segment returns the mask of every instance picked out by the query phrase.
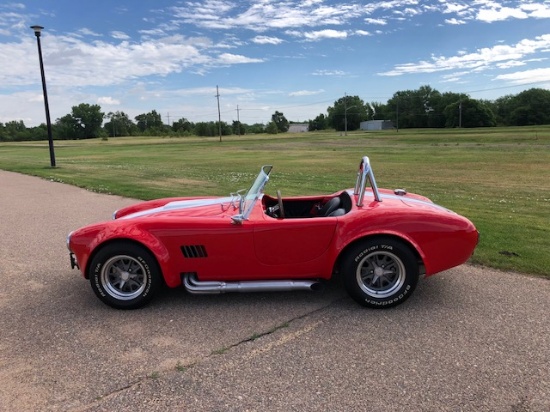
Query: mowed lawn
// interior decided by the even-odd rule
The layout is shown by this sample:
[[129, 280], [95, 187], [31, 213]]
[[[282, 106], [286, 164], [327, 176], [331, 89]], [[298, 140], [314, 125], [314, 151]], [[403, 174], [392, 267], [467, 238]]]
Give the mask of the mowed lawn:
[[202, 195], [226, 195], [230, 192], [248, 187], [263, 164], [272, 164], [274, 168], [266, 192], [273, 194], [279, 189], [286, 195], [329, 193], [354, 186], [357, 169], [361, 156], [369, 155], [379, 187], [400, 188], [427, 196], [435, 202], [466, 216], [475, 223], [481, 234], [480, 242], [471, 263], [550, 277], [550, 126], [539, 127], [438, 130], [409, 130], [374, 132], [352, 132], [346, 136], [337, 132], [317, 132], [297, 134], [225, 136], [221, 143], [218, 138], [181, 137], [175, 138], [158, 138], [144, 137], [97, 139], [82, 141], [55, 141], [57, 168], [50, 168], [47, 142], [0, 143], [0, 169], [20, 172], [82, 187], [95, 191], [143, 199], [171, 196]]

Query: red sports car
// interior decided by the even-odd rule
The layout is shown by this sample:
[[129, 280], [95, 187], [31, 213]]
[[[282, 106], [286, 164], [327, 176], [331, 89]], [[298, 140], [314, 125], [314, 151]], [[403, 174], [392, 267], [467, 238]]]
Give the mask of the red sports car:
[[113, 220], [86, 226], [70, 233], [67, 240], [72, 268], [77, 267], [90, 282], [95, 294], [106, 304], [118, 309], [135, 309], [147, 304], [163, 283], [170, 287], [183, 286], [188, 292], [196, 294], [212, 294], [228, 292], [315, 290], [334, 275], [341, 276], [347, 292], [362, 306], [384, 308], [401, 304], [413, 293], [420, 275], [432, 275], [466, 262], [472, 254], [478, 242], [478, 232], [469, 220], [416, 194], [378, 188], [367, 156], [360, 161], [355, 187], [327, 195], [290, 197], [270, 196], [263, 192], [273, 166], [263, 166], [249, 190], [244, 193], [238, 192], [226, 197], [204, 197], [168, 198], [143, 202], [115, 211]]

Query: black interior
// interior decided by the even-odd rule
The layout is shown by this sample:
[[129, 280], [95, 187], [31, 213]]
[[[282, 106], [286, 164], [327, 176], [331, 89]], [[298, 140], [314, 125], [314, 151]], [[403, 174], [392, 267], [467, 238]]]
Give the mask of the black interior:
[[[312, 198], [301, 200], [283, 199], [283, 205], [285, 218], [308, 218], [329, 217], [340, 216], [344, 215], [350, 211], [352, 207], [352, 201], [350, 195], [345, 191], [335, 196], [327, 197]], [[267, 214], [272, 217], [276, 218], [280, 217], [277, 198], [266, 195], [264, 195], [262, 201]]]

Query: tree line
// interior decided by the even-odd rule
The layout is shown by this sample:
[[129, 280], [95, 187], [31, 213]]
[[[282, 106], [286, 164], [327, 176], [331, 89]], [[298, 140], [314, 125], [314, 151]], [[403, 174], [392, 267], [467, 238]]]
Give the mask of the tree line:
[[[448, 92], [442, 93], [428, 86], [421, 86], [418, 90], [397, 91], [386, 103], [374, 102], [365, 102], [358, 96], [343, 96], [315, 118], [306, 122], [310, 131], [331, 129], [352, 131], [360, 128], [360, 123], [367, 120], [391, 120], [395, 128], [434, 128], [516, 126], [550, 124], [550, 90], [533, 88], [514, 95], [506, 95], [493, 101], [474, 99], [466, 94]], [[104, 113], [99, 105], [81, 104], [72, 107], [72, 112], [56, 120], [52, 127], [53, 137], [60, 140], [128, 136], [219, 136], [266, 133], [271, 134], [287, 132], [292, 122], [288, 121], [282, 112], [275, 111], [268, 124], [257, 123], [249, 125], [235, 120], [231, 123], [210, 121], [194, 123], [183, 117], [169, 125], [164, 123], [161, 116], [156, 110], [136, 116], [132, 119], [122, 111]], [[46, 124], [29, 128], [20, 120], [0, 124], [0, 141], [47, 140]]]
[[327, 108], [327, 115], [321, 114], [309, 122], [309, 130], [320, 130], [331, 128], [339, 131], [359, 129], [361, 122], [367, 120], [391, 120], [395, 128], [437, 128], [515, 126], [550, 124], [550, 90], [532, 88], [515, 95], [506, 95], [493, 101], [472, 98], [466, 94], [448, 92], [442, 93], [428, 86], [423, 86], [416, 90], [397, 91], [385, 104], [377, 102], [366, 103], [357, 96], [345, 96], [335, 101], [333, 106]]

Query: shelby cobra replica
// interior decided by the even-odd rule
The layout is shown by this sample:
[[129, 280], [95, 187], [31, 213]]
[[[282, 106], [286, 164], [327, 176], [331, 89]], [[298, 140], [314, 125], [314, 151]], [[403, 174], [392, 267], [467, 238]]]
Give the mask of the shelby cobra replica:
[[315, 290], [334, 275], [341, 276], [348, 294], [361, 305], [376, 308], [390, 307], [402, 303], [413, 293], [420, 275], [432, 275], [467, 262], [478, 242], [478, 232], [469, 220], [421, 196], [398, 189], [394, 191], [378, 188], [367, 156], [360, 161], [355, 187], [328, 195], [290, 197], [272, 196], [263, 193], [273, 166], [263, 166], [249, 190], [218, 198], [206, 197], [168, 198], [142, 202], [116, 211], [113, 220], [86, 226], [70, 233], [67, 240], [72, 268], [79, 268], [100, 300], [114, 308], [125, 309], [139, 308], [148, 303], [164, 282], [169, 287], [183, 286], [188, 292], [198, 294], [262, 291]]

